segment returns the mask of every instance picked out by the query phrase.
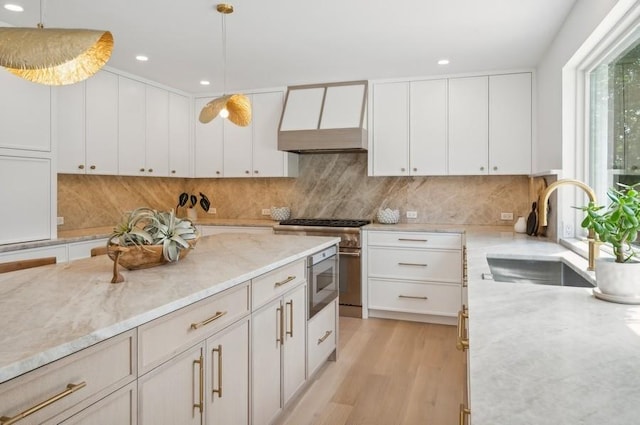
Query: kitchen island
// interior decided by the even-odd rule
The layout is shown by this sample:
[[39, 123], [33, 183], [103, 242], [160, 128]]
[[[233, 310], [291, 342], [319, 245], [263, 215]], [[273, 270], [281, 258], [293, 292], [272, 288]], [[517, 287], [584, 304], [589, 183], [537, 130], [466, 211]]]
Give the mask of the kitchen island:
[[508, 232], [493, 232], [472, 231], [467, 234], [469, 288], [468, 286], [471, 419], [473, 425], [537, 425], [545, 423], [560, 425], [606, 425], [637, 423], [640, 411], [637, 401], [640, 391], [640, 377], [638, 363], [640, 348], [640, 306], [616, 304], [595, 299], [591, 289], [483, 280], [482, 274], [490, 272], [486, 259], [487, 253], [500, 258], [529, 259], [557, 259], [575, 266], [583, 277], [593, 280], [593, 272], [585, 272], [587, 261], [557, 244]]
[[242, 234], [238, 233], [203, 237], [190, 255], [179, 262], [144, 270], [131, 271], [121, 270], [126, 282], [119, 284], [110, 284], [113, 262], [106, 255], [51, 266], [47, 266], [0, 275], [0, 384], [30, 371], [201, 300], [214, 295], [327, 247], [338, 243], [337, 238]]

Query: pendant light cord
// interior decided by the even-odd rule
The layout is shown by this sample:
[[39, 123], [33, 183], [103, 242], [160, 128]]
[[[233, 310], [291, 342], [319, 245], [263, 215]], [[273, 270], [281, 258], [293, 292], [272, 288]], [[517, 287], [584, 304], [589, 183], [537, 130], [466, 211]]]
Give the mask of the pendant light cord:
[[223, 95], [227, 95], [226, 94], [227, 72], [226, 67], [227, 52], [226, 45], [227, 44], [226, 37], [226, 24], [225, 15], [226, 14], [222, 13], [222, 38], [223, 46], [222, 44], [223, 60]]
[[41, 29], [44, 28], [44, 0], [40, 0], [40, 13], [39, 22], [37, 26], [37, 27]]

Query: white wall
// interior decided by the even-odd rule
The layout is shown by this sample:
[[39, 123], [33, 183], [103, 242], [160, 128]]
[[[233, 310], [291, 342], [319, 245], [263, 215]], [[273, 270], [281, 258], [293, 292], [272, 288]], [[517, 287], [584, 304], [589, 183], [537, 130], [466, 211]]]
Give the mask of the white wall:
[[[533, 173], [542, 172], [547, 170], [563, 168], [562, 143], [562, 68], [617, 2], [619, 0], [577, 0], [561, 29], [545, 53], [537, 68], [537, 117], [536, 140], [533, 151]], [[566, 175], [562, 177], [575, 177]]]

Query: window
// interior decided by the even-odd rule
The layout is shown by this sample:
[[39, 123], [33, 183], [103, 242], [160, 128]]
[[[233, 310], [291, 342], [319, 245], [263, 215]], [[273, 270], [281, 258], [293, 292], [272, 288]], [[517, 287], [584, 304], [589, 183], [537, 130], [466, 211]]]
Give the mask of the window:
[[640, 182], [640, 33], [635, 33], [625, 41], [626, 47], [610, 52], [609, 56], [588, 73], [589, 94], [589, 171], [589, 182], [595, 190], [600, 203], [606, 203], [606, 190], [617, 183], [632, 184]]

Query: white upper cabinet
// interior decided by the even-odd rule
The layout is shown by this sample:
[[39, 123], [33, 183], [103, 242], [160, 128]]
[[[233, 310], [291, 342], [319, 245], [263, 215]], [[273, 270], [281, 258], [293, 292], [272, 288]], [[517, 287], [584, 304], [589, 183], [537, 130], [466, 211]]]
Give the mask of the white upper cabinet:
[[[223, 120], [220, 118], [215, 118], [223, 122], [223, 129], [224, 151], [223, 155], [224, 167], [224, 177], [252, 177], [252, 144], [253, 122], [244, 127], [238, 126], [227, 120]], [[250, 101], [252, 101], [252, 95], [247, 95]]]
[[448, 174], [447, 159], [447, 79], [416, 81], [410, 83], [410, 120], [409, 153], [410, 175], [444, 175]]
[[281, 131], [302, 130], [310, 130], [317, 129], [320, 120], [320, 116], [324, 94], [324, 87], [316, 87], [314, 88], [309, 88], [290, 90], [288, 96], [287, 103], [287, 107], [282, 117]]
[[373, 157], [373, 176], [404, 176], [409, 175], [409, 110], [408, 91], [409, 85], [406, 81], [396, 83], [382, 83], [373, 85], [373, 148], [369, 155]]
[[450, 175], [469, 175], [488, 174], [488, 76], [457, 78], [449, 79], [449, 88], [448, 105], [449, 155], [448, 162]]
[[278, 138], [278, 126], [283, 105], [284, 94], [280, 91], [254, 94], [252, 107], [253, 111], [253, 141], [252, 145], [253, 171], [253, 177], [296, 177], [298, 172], [298, 155], [277, 150]]
[[69, 174], [86, 174], [85, 123], [85, 82], [80, 82], [75, 84], [56, 87], [55, 89], [57, 124], [56, 122], [57, 134], [57, 169], [58, 173]]
[[118, 76], [108, 72], [100, 71], [86, 81], [86, 130], [86, 172], [90, 174], [98, 174], [117, 175], [118, 169]]
[[146, 87], [146, 149], [145, 153], [146, 175], [151, 176], [169, 176], [169, 95], [168, 91], [148, 85]]
[[190, 143], [189, 97], [184, 96], [173, 93], [169, 93], [169, 175], [172, 177], [191, 177], [191, 163], [190, 158], [191, 154]]
[[323, 112], [319, 129], [348, 128], [359, 128], [362, 115], [363, 99], [365, 92], [365, 84], [353, 85], [328, 86], [326, 91]]
[[531, 73], [516, 73], [518, 74], [495, 75], [489, 77], [489, 173], [507, 175], [531, 173], [532, 121], [531, 109], [532, 101]]
[[118, 115], [119, 119], [118, 132], [118, 173], [121, 175], [145, 175], [145, 113], [146, 108], [145, 93], [145, 84], [131, 79], [120, 76], [119, 78], [118, 103]]
[[6, 70], [0, 69], [0, 126], [2, 134], [0, 138], [0, 148], [4, 148], [50, 152], [51, 148], [51, 87], [30, 82], [13, 75]]
[[220, 118], [215, 118], [210, 122], [205, 124], [200, 122], [197, 118], [202, 108], [207, 104], [210, 99], [202, 98], [195, 99], [195, 177], [223, 177], [224, 166], [223, 159], [223, 120]]

